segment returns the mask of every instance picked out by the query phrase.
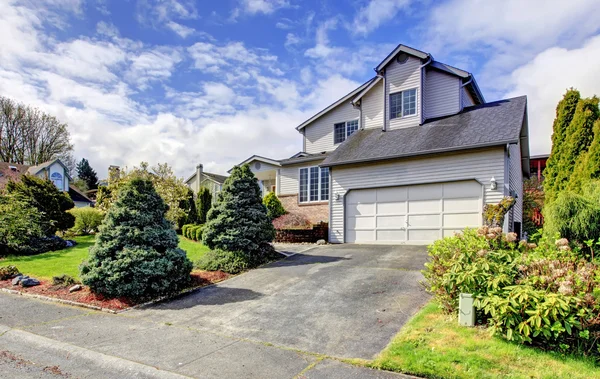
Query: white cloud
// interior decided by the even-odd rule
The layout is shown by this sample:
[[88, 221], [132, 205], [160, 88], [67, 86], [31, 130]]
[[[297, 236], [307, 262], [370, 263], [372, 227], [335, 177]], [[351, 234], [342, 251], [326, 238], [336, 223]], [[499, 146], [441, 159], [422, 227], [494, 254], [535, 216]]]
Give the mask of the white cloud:
[[98, 21], [96, 28], [96, 32], [101, 35], [109, 37], [115, 37], [119, 36], [119, 32], [117, 28], [114, 24], [108, 22], [100, 21], [99, 23]]
[[284, 44], [285, 47], [288, 48], [301, 43], [303, 41], [298, 36], [292, 33], [288, 33], [286, 36], [286, 40]]
[[181, 53], [176, 49], [162, 47], [151, 50], [144, 51], [138, 55], [133, 56], [130, 60], [131, 64], [130, 69], [125, 76], [142, 88], [145, 88], [148, 83], [152, 81], [159, 81], [169, 78], [175, 67], [182, 59]]
[[241, 0], [240, 6], [243, 11], [249, 14], [253, 15], [259, 13], [270, 14], [277, 10], [281, 8], [289, 7], [290, 5], [289, 1], [285, 0]]
[[505, 96], [510, 97], [528, 94], [530, 147], [533, 154], [549, 153], [551, 148], [552, 123], [555, 116], [556, 105], [564, 94], [567, 88], [573, 87], [579, 90], [584, 97], [595, 95], [600, 95], [600, 66], [591, 62], [600, 62], [600, 35], [587, 40], [582, 46], [571, 49], [553, 47], [542, 52], [529, 62], [514, 70], [509, 77], [509, 85], [511, 89]]
[[183, 38], [186, 38], [191, 35], [195, 32], [195, 29], [181, 24], [173, 21], [169, 21], [166, 25], [166, 26], [178, 35]]
[[391, 20], [396, 17], [397, 14], [400, 10], [405, 9], [410, 5], [411, 0], [370, 0], [368, 4], [358, 10], [351, 25], [351, 29], [354, 33], [361, 34], [366, 34], [374, 30], [382, 24]]
[[224, 45], [218, 45], [213, 43], [203, 42], [198, 42], [191, 46], [187, 49], [194, 62], [194, 68], [214, 72], [220, 71], [224, 68], [233, 64], [242, 65], [257, 65], [276, 61], [277, 57], [260, 51], [247, 49], [242, 42], [231, 42]]

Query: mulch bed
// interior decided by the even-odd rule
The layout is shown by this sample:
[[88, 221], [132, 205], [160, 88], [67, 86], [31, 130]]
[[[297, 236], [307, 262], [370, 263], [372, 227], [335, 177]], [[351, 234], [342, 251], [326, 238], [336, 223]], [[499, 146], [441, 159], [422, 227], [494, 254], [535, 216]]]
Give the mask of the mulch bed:
[[[41, 284], [37, 286], [30, 287], [12, 286], [12, 279], [0, 281], [0, 288], [4, 288], [18, 291], [25, 294], [36, 295], [65, 300], [115, 311], [121, 311], [144, 302], [135, 302], [125, 298], [108, 299], [100, 295], [92, 293], [89, 288], [85, 286], [79, 291], [69, 293], [69, 286], [65, 287], [52, 285], [52, 282], [47, 280], [40, 280]], [[220, 271], [194, 271], [191, 273], [192, 281], [192, 285], [186, 290], [199, 288], [219, 282], [227, 279], [230, 275]]]

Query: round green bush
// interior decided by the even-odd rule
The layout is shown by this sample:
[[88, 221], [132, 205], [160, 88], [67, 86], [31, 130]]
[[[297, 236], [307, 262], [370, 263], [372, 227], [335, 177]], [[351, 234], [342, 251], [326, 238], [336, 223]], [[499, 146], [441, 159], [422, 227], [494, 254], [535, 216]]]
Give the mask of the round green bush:
[[287, 213], [286, 212], [281, 202], [274, 192], [270, 192], [263, 198], [263, 203], [267, 210], [268, 217], [273, 220]]
[[183, 250], [178, 248], [178, 238], [171, 224], [165, 217], [167, 207], [162, 199], [157, 193], [151, 181], [140, 179], [133, 179], [123, 186], [115, 202], [106, 215], [97, 235], [95, 245], [91, 247], [88, 261], [84, 262], [81, 267], [82, 282], [90, 287], [93, 292], [109, 297], [124, 297], [132, 299], [147, 299], [176, 292], [189, 284], [192, 265]]
[[211, 271], [221, 271], [232, 274], [237, 274], [250, 268], [250, 265], [248, 255], [241, 252], [228, 252], [221, 250], [212, 250], [203, 255], [196, 264], [196, 267], [202, 270]]
[[195, 232], [195, 240], [200, 242], [201, 240], [202, 242], [202, 237], [203, 225], [200, 225], [196, 227]]

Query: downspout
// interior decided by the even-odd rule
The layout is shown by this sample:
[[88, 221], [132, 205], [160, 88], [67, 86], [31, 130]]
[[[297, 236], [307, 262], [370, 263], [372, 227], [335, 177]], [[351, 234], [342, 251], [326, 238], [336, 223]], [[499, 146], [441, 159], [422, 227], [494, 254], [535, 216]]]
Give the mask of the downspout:
[[430, 54], [428, 59], [424, 64], [420, 65], [421, 73], [421, 80], [420, 97], [421, 101], [420, 105], [421, 109], [420, 115], [421, 123], [420, 121], [421, 126], [423, 124], [425, 120], [424, 103], [424, 81], [425, 75], [424, 76], [425, 68], [428, 65], [432, 62], [432, 57]]
[[382, 130], [384, 133], [387, 129], [387, 120], [388, 116], [387, 107], [387, 102], [386, 89], [387, 91], [386, 85], [386, 81], [385, 74], [377, 73], [377, 75], [376, 76], [382, 79], [383, 87], [383, 93], [384, 103], [383, 101], [384, 109], [384, 114], [383, 121]]

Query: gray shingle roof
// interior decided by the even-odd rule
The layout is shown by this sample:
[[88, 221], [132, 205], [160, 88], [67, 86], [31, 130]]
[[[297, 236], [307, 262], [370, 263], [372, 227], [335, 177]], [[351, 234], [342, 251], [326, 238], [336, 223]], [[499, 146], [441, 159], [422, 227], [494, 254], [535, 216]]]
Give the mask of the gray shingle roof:
[[394, 130], [383, 132], [380, 128], [361, 130], [355, 133], [326, 158], [320, 166], [332, 166], [360, 162], [381, 160], [436, 153], [515, 143], [519, 141], [522, 126], [524, 119], [527, 100], [525, 96], [488, 103], [466, 108], [456, 115], [430, 120], [420, 126]]
[[227, 178], [227, 176], [216, 174], [205, 172], [203, 174], [208, 177], [212, 179], [220, 184], [223, 184]]
[[306, 153], [301, 156], [296, 156], [285, 159], [279, 160], [280, 164], [284, 165], [288, 165], [292, 164], [312, 161], [325, 158], [329, 155], [325, 152], [313, 154]]

